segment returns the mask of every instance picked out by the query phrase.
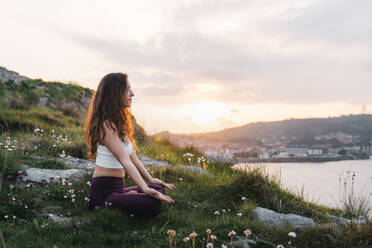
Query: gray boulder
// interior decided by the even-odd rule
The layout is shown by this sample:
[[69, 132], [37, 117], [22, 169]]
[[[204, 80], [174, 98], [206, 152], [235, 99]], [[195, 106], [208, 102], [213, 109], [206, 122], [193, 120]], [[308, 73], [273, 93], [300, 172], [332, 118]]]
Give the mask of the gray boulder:
[[304, 229], [310, 227], [315, 227], [315, 223], [312, 218], [305, 217], [294, 214], [281, 214], [269, 209], [258, 207], [252, 211], [255, 218], [264, 223], [268, 225], [279, 227], [280, 227], [288, 223], [289, 224], [294, 228], [299, 229]]
[[67, 224], [71, 223], [71, 218], [69, 217], [61, 217], [55, 214], [51, 213], [46, 213], [48, 214], [43, 214], [40, 216], [48, 218], [52, 220], [57, 223], [62, 224]]
[[88, 174], [87, 171], [79, 169], [58, 170], [56, 169], [47, 169], [33, 168], [26, 165], [23, 165], [26, 171], [27, 175], [22, 178], [23, 181], [29, 180], [35, 182], [42, 182], [44, 178], [45, 182], [49, 182], [49, 178], [53, 177], [55, 180], [57, 176], [73, 182], [78, 182], [87, 178]]

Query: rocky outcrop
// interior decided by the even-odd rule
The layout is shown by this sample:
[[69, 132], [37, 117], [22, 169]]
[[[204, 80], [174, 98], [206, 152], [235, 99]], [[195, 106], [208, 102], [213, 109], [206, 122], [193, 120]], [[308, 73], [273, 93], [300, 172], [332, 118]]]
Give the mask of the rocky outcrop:
[[253, 214], [255, 218], [256, 218], [260, 221], [268, 225], [280, 227], [286, 224], [290, 224], [293, 227], [297, 229], [303, 229], [309, 227], [313, 227], [315, 226], [315, 222], [310, 218], [301, 216], [294, 214], [281, 214], [269, 209], [258, 207], [257, 208], [253, 210]]
[[8, 81], [11, 80], [15, 82], [16, 83], [20, 83], [22, 81], [27, 80], [30, 78], [20, 75], [19, 73], [12, 71], [10, 71], [5, 68], [0, 66], [0, 83], [3, 82], [3, 83]]
[[366, 223], [365, 218], [361, 216], [357, 219], [352, 219], [350, 220], [345, 218], [332, 215], [326, 214], [327, 219], [328, 218], [329, 222], [325, 223], [315, 223], [312, 218], [310, 218], [294, 214], [284, 214], [278, 213], [272, 210], [260, 207], [258, 207], [253, 210], [253, 216], [258, 220], [268, 225], [277, 227], [281, 227], [288, 224], [295, 229], [299, 230], [303, 230], [307, 228], [317, 227], [322, 228], [334, 228], [338, 231], [341, 231], [341, 226], [347, 224], [351, 222], [354, 223], [358, 223], [362, 225]]
[[71, 169], [65, 170], [49, 169], [33, 168], [26, 165], [23, 165], [26, 171], [27, 175], [22, 178], [23, 181], [27, 181], [29, 180], [35, 182], [49, 182], [50, 178], [52, 178], [56, 179], [57, 177], [67, 179], [71, 181], [76, 182], [86, 179], [88, 175], [87, 171], [79, 169]]
[[[77, 182], [81, 180], [86, 180], [89, 175], [93, 173], [95, 165], [93, 161], [73, 157], [71, 156], [66, 156], [63, 160], [66, 165], [69, 169], [62, 170], [60, 169], [47, 169], [35, 168], [28, 165], [23, 165], [27, 175], [22, 178], [23, 181], [43, 182], [50, 182], [50, 178], [56, 179], [57, 177], [66, 179], [73, 182]], [[174, 166], [165, 161], [154, 160], [146, 156], [138, 155], [138, 157], [143, 164], [147, 168], [154, 168], [167, 167]], [[209, 171], [207, 171], [202, 168], [195, 166], [187, 166], [179, 164], [176, 164], [175, 167], [182, 168], [183, 170], [187, 170], [198, 173], [212, 175]], [[35, 158], [42, 159], [42, 157], [35, 156]], [[58, 180], [53, 180], [54, 183]]]

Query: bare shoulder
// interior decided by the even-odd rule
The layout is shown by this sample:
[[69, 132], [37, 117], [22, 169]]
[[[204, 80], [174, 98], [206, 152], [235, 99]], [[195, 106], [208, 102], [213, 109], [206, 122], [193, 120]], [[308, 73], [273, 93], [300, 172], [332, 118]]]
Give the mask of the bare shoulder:
[[105, 146], [106, 145], [107, 147], [107, 141], [112, 141], [113, 139], [117, 139], [118, 137], [117, 131], [112, 128], [108, 123], [106, 120], [105, 122], [103, 122], [103, 133], [102, 133], [101, 134], [101, 138], [103, 138], [103, 134], [104, 133], [104, 139], [102, 140]]

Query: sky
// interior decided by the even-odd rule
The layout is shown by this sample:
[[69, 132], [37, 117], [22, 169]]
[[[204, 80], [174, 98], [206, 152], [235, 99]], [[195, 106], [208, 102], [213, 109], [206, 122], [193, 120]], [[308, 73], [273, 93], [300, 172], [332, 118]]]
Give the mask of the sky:
[[361, 113], [364, 105], [366, 113], [372, 113], [372, 23], [368, 15], [372, 12], [372, 1], [366, 0], [351, 1], [341, 0], [280, 0], [175, 0], [100, 1], [2, 0], [0, 20], [0, 66], [32, 78], [41, 78], [47, 81], [74, 82], [95, 91], [101, 78], [109, 72], [126, 72], [133, 90], [132, 113], [149, 134], [167, 130], [173, 133], [190, 133], [214, 131], [240, 126], [252, 122], [282, 120], [292, 118], [327, 117]]

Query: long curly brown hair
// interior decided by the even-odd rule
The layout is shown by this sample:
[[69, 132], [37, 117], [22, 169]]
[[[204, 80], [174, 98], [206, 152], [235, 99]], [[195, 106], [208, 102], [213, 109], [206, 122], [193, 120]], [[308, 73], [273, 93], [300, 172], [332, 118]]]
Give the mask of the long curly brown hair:
[[[101, 79], [97, 89], [94, 93], [87, 112], [87, 115], [84, 126], [85, 134], [85, 138], [87, 142], [87, 156], [89, 160], [95, 160], [97, 151], [98, 143], [102, 145], [105, 136], [103, 128], [103, 123], [104, 123], [117, 132], [121, 140], [126, 143], [128, 139], [131, 141], [134, 149], [138, 150], [134, 136], [134, 132], [130, 109], [125, 103], [124, 99], [124, 95], [128, 87], [128, 78], [127, 74], [121, 73], [109, 73]], [[102, 138], [100, 134], [103, 134]]]

